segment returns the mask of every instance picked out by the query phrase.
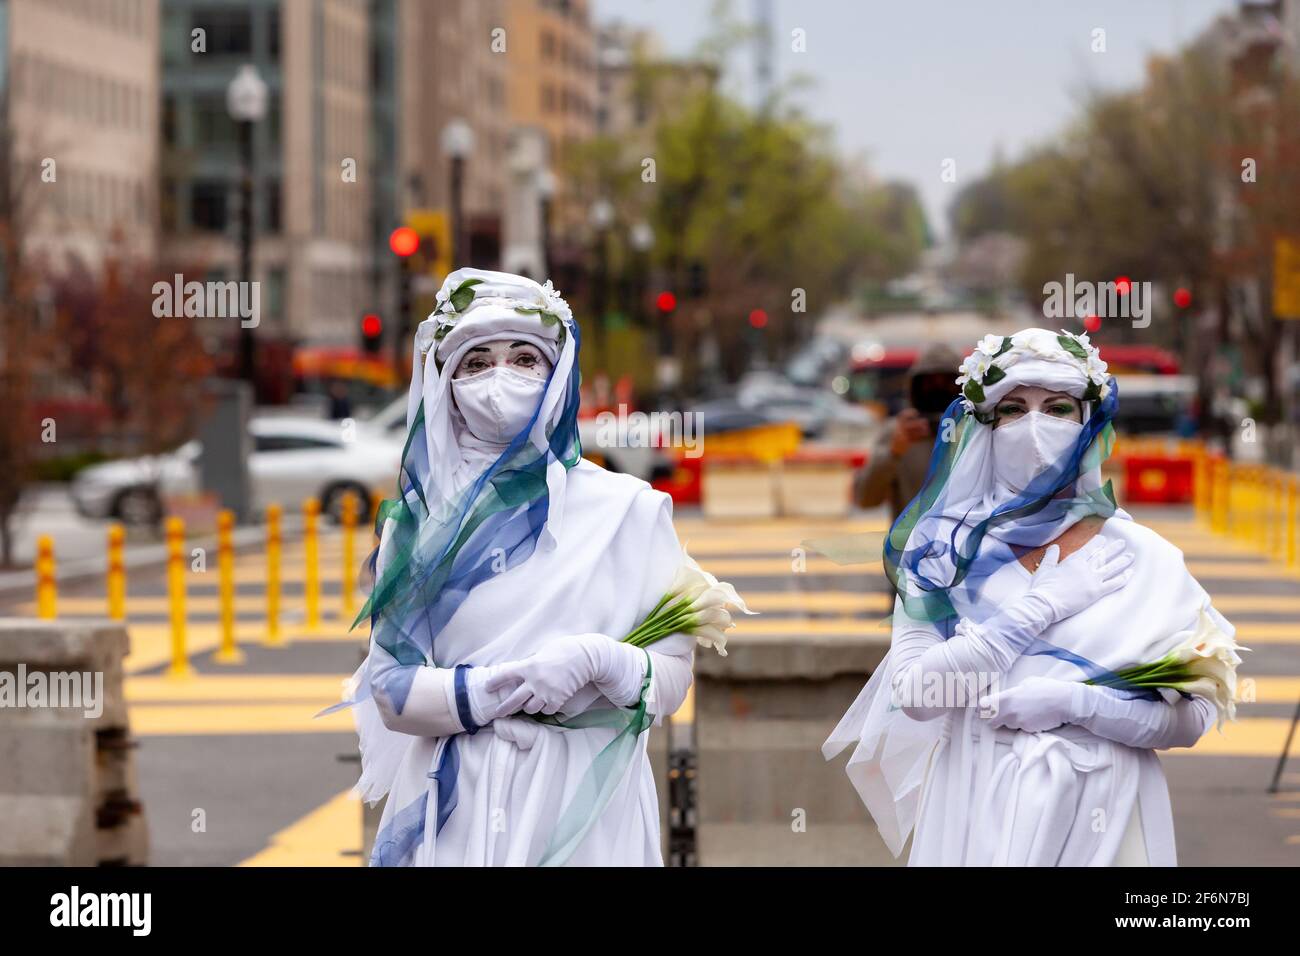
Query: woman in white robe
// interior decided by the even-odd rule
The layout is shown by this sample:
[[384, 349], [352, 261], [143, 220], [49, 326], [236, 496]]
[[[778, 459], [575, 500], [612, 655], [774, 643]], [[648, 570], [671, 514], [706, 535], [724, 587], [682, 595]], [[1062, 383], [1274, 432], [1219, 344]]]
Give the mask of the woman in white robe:
[[926, 486], [891, 530], [885, 565], [897, 592], [890, 651], [822, 749], [827, 759], [854, 745], [847, 772], [896, 857], [912, 834], [909, 865], [1175, 865], [1172, 815], [1165, 778], [1154, 750], [1192, 746], [1215, 721], [1217, 705], [1207, 696], [1122, 690], [1099, 683], [1123, 668], [1154, 661], [1196, 635], [1231, 640], [1234, 631], [1189, 572], [1178, 549], [1116, 507], [1098, 469], [1110, 446], [1118, 389], [1086, 337], [1029, 329], [1008, 338], [988, 336], [962, 366], [963, 397], [950, 408], [936, 446]]
[[676, 711], [690, 686], [694, 638], [676, 633], [645, 650], [619, 643], [655, 606], [684, 560], [671, 520], [671, 499], [634, 477], [608, 472], [580, 458], [576, 432], [578, 330], [564, 301], [549, 287], [520, 276], [462, 268], [448, 277], [438, 297], [438, 308], [417, 332], [401, 496], [383, 510], [375, 589], [364, 613], [372, 618], [371, 652], [349, 685], [362, 753], [361, 796], [372, 803], [387, 795], [371, 865], [661, 865], [658, 799], [646, 749], [646, 725]]

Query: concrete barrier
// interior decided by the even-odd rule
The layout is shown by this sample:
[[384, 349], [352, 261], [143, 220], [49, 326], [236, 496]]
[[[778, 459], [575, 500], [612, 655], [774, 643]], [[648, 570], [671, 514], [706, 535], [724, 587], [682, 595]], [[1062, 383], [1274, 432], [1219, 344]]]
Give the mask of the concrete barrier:
[[853, 475], [853, 468], [843, 461], [834, 459], [806, 460], [791, 459], [781, 464], [778, 483], [778, 501], [780, 512], [784, 516], [827, 518], [847, 518], [850, 512]]
[[4, 619], [0, 621], [0, 799], [0, 865], [145, 865], [148, 854], [148, 835], [136, 779], [121, 667], [128, 648], [128, 635], [122, 624], [106, 621]]
[[777, 516], [779, 510], [777, 495], [777, 467], [769, 462], [720, 460], [707, 463], [703, 468], [701, 480], [701, 507], [705, 518], [721, 520], [733, 518], [765, 518]]
[[867, 624], [859, 636], [744, 636], [743, 627], [728, 643], [728, 656], [705, 652], [696, 655], [695, 715], [698, 768], [698, 841], [699, 865], [901, 865], [889, 853], [844, 771], [845, 756], [827, 763], [819, 748], [888, 650], [889, 632]]

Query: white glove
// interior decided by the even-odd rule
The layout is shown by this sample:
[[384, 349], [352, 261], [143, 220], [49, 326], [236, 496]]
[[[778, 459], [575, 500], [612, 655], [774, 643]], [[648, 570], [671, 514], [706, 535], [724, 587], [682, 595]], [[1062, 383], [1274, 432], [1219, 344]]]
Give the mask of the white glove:
[[492, 731], [498, 738], [513, 743], [521, 750], [530, 750], [542, 733], [548, 732], [543, 725], [531, 719], [506, 716], [500, 716], [492, 723]]
[[1134, 553], [1124, 551], [1125, 543], [1098, 535], [1064, 561], [1059, 560], [1059, 545], [1048, 547], [1027, 592], [978, 626], [989, 646], [990, 656], [998, 671], [1005, 671], [1036, 637], [1052, 625], [1092, 605], [1106, 595], [1126, 585], [1133, 576]]
[[1145, 749], [1162, 749], [1193, 746], [1217, 719], [1217, 710], [1212, 702], [1202, 697], [1180, 697], [1175, 703], [1138, 697], [1130, 697], [1128, 692], [1104, 686], [1074, 684], [1071, 721], [1102, 737], [1128, 746]]
[[992, 712], [988, 718], [993, 727], [1005, 727], [1032, 733], [1054, 729], [1072, 720], [1073, 688], [1085, 685], [1049, 678], [1033, 676], [1016, 685], [986, 698], [980, 703], [985, 713]]
[[1123, 539], [1109, 539], [1099, 534], [1077, 551], [1061, 562], [1059, 546], [1053, 545], [1048, 548], [1038, 569], [1034, 572], [1029, 594], [1046, 605], [1051, 624], [1065, 619], [1094, 604], [1106, 595], [1123, 587], [1133, 576], [1134, 553], [1126, 551]]
[[1175, 704], [1139, 697], [1130, 698], [1127, 692], [1108, 687], [1032, 676], [1018, 685], [986, 699], [985, 705], [997, 713], [989, 718], [992, 725], [1032, 732], [1047, 731], [1068, 723], [1080, 726], [1099, 736], [1127, 746], [1145, 749], [1161, 749], [1192, 746], [1215, 721], [1215, 709], [1212, 703], [1200, 697], [1180, 698]]
[[485, 726], [500, 717], [509, 715], [511, 711], [504, 711], [502, 706], [509, 698], [513, 687], [503, 687], [499, 689], [488, 689], [488, 681], [508, 665], [504, 663], [470, 668], [467, 673], [466, 682], [469, 703], [473, 720], [478, 726]]
[[484, 683], [487, 692], [495, 692], [514, 683], [518, 685], [499, 709], [501, 714], [518, 712], [554, 714], [586, 684], [593, 684], [615, 704], [625, 705], [638, 698], [647, 663], [645, 653], [639, 648], [616, 641], [603, 634], [590, 633], [562, 637], [549, 641], [535, 654], [521, 661], [506, 664]]

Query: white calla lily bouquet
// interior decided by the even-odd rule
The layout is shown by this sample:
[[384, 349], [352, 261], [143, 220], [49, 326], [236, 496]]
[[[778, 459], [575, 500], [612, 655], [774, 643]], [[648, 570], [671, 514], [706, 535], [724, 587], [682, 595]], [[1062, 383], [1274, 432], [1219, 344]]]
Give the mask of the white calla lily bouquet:
[[623, 642], [644, 648], [674, 633], [692, 634], [701, 646], [715, 648], [721, 656], [726, 656], [726, 631], [734, 626], [732, 611], [753, 614], [731, 584], [719, 580], [701, 567], [683, 548], [684, 561], [666, 592], [655, 607], [635, 629], [623, 638]]
[[1218, 726], [1220, 731], [1225, 720], [1236, 720], [1237, 666], [1242, 662], [1238, 650], [1250, 650], [1237, 644], [1232, 636], [1224, 632], [1209, 614], [1202, 609], [1196, 631], [1181, 644], [1155, 662], [1119, 669], [1113, 677], [1096, 679], [1086, 682], [1125, 689], [1145, 689], [1157, 691], [1169, 703], [1175, 703], [1183, 693], [1203, 697], [1214, 703], [1218, 712]]

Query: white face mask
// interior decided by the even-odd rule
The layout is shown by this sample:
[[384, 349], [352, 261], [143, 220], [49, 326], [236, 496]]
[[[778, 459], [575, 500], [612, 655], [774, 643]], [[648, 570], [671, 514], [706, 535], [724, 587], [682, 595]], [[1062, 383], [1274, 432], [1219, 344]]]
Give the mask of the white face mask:
[[1023, 491], [1034, 478], [1069, 454], [1078, 440], [1082, 425], [1077, 421], [1032, 411], [997, 426], [992, 433], [993, 468], [995, 477], [1000, 483], [1017, 493]]
[[464, 418], [471, 434], [482, 441], [504, 444], [512, 440], [528, 422], [537, 406], [546, 385], [546, 379], [522, 374], [505, 366], [498, 366], [462, 379], [453, 379], [451, 383], [456, 404]]

